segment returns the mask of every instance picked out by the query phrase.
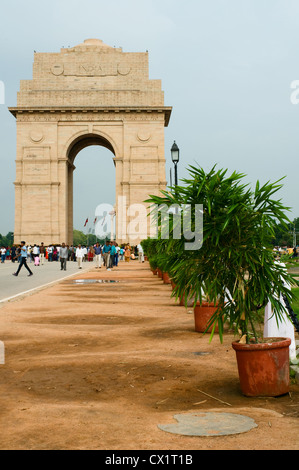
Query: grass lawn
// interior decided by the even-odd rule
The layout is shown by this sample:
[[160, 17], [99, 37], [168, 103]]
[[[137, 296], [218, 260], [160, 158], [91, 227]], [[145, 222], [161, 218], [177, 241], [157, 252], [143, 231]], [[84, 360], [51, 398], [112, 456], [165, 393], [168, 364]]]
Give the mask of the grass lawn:
[[292, 289], [294, 293], [295, 293], [297, 298], [293, 304], [292, 306], [293, 310], [299, 320], [299, 287], [296, 288]]

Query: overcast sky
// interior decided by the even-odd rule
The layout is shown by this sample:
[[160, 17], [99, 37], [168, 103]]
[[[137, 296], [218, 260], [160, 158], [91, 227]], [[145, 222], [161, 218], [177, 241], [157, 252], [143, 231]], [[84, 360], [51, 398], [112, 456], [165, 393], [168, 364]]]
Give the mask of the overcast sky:
[[[16, 105], [16, 97], [20, 80], [32, 78], [33, 52], [59, 52], [61, 47], [75, 46], [90, 38], [97, 38], [112, 46], [122, 47], [124, 52], [149, 52], [150, 78], [162, 80], [166, 106], [173, 106], [173, 112], [169, 127], [165, 129], [165, 153], [167, 161], [167, 177], [169, 181], [170, 149], [175, 139], [181, 151], [179, 177], [186, 177], [188, 165], [197, 162], [207, 170], [214, 165], [245, 173], [249, 183], [273, 181], [286, 176], [280, 196], [285, 204], [292, 207], [291, 218], [299, 216], [298, 188], [299, 184], [299, 106], [291, 103], [291, 83], [299, 78], [299, 0], [148, 0], [51, 0], [14, 0], [1, 5], [0, 58], [0, 78], [6, 89], [5, 105], [0, 105], [0, 137], [1, 141], [0, 162], [1, 173], [0, 194], [1, 202], [0, 233], [5, 234], [14, 230], [14, 192], [16, 145], [16, 129], [14, 117], [8, 112], [7, 107]], [[99, 147], [84, 149], [76, 158], [75, 187], [75, 228], [82, 230], [86, 217], [93, 217], [95, 208], [101, 202], [115, 203], [115, 175], [111, 152]]]

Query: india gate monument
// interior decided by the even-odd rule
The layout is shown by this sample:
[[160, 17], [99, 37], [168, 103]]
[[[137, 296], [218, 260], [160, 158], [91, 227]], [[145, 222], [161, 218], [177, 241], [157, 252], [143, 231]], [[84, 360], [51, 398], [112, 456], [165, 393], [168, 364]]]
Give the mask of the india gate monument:
[[[148, 53], [125, 53], [122, 49], [109, 46], [97, 39], [90, 39], [73, 48], [63, 48], [59, 53], [35, 53], [32, 80], [21, 80], [17, 101], [17, 106], [9, 109], [16, 119], [17, 135], [15, 193], [15, 244], [24, 239], [27, 243], [46, 244], [73, 243], [73, 177], [76, 156], [84, 148], [93, 145], [102, 146], [110, 150], [115, 166], [116, 204], [116, 239], [119, 243], [128, 242], [136, 243], [126, 229], [129, 221], [125, 213], [128, 208], [142, 203], [148, 211], [145, 201], [150, 194], [157, 194], [166, 187], [164, 131], [168, 125], [172, 108], [164, 106], [164, 95], [160, 80], [149, 80]], [[141, 238], [146, 238], [149, 233], [149, 221], [145, 220]], [[119, 200], [126, 204], [119, 209]]]

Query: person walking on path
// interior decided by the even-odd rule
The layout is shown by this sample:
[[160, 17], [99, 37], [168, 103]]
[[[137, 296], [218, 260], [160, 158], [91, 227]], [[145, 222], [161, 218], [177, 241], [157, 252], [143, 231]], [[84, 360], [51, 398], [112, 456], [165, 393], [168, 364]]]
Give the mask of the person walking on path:
[[76, 257], [78, 264], [78, 268], [81, 269], [82, 269], [82, 261], [84, 257], [84, 251], [80, 244], [76, 250]]
[[51, 244], [50, 247], [49, 245], [47, 249], [48, 257], [48, 262], [52, 262], [53, 260], [53, 247]]
[[128, 244], [125, 248], [125, 262], [129, 262], [130, 261], [131, 251], [130, 247]]
[[109, 267], [110, 259], [110, 255], [111, 249], [110, 242], [108, 241], [106, 241], [106, 243], [103, 248], [103, 252], [104, 264], [106, 267], [106, 269], [110, 269]]
[[21, 261], [21, 245], [20, 245], [16, 247], [15, 259], [19, 264]]
[[40, 253], [40, 265], [44, 265], [45, 253], [45, 249], [44, 244], [42, 241], [40, 248], [39, 247]]
[[139, 243], [137, 247], [138, 253], [139, 262], [142, 263], [140, 262], [144, 263], [144, 252], [141, 244]]
[[118, 267], [119, 257], [120, 252], [120, 248], [117, 243], [115, 245], [116, 251], [114, 264], [117, 268]]
[[101, 246], [97, 242], [95, 249], [95, 254], [96, 268], [101, 268], [102, 260], [101, 255], [102, 251]]
[[33, 255], [32, 252], [33, 251], [31, 245], [28, 245], [27, 248], [27, 259], [29, 263], [32, 263], [33, 260], [32, 255]]
[[109, 268], [112, 269], [113, 269], [114, 265], [116, 252], [116, 248], [114, 242], [112, 241], [111, 240], [110, 247], [111, 248], [110, 253]]
[[67, 271], [66, 270], [68, 255], [68, 247], [63, 243], [60, 249], [60, 256], [61, 270]]
[[95, 254], [95, 250], [93, 246], [90, 246], [89, 250], [88, 251], [88, 262], [92, 262], [94, 258]]
[[6, 253], [7, 249], [3, 246], [2, 245], [0, 252], [1, 250], [1, 263], [5, 263], [6, 257]]
[[32, 251], [32, 255], [34, 259], [34, 263], [37, 256], [38, 258], [40, 253], [39, 245], [38, 247], [35, 243]]
[[83, 261], [85, 262], [87, 259], [87, 249], [85, 245], [82, 250], [83, 250]]
[[12, 263], [15, 263], [16, 255], [16, 247], [14, 244], [11, 249], [11, 257]]
[[17, 277], [22, 267], [25, 266], [25, 267], [29, 273], [28, 277], [32, 276], [33, 274], [27, 264], [27, 249], [23, 240], [21, 243], [21, 260], [19, 266], [19, 267], [16, 273], [13, 273], [13, 275]]

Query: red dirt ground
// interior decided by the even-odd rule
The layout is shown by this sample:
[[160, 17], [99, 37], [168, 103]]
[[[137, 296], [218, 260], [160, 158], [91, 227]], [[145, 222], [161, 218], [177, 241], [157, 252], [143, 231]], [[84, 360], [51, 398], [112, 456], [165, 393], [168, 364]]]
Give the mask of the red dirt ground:
[[[148, 263], [122, 263], [119, 268], [110, 272], [95, 269], [81, 277], [87, 279], [114, 279], [120, 283], [77, 285], [68, 280], [15, 302], [5, 305], [0, 311], [0, 339], [6, 346], [6, 366], [0, 366], [0, 410], [1, 438], [0, 449], [40, 449], [163, 450], [244, 449], [294, 450], [299, 448], [299, 386], [292, 383], [290, 394], [279, 398], [245, 398], [240, 391], [235, 354], [231, 346], [234, 337], [227, 331], [222, 345], [216, 336], [210, 345], [208, 337], [195, 332], [192, 310], [179, 306], [170, 298], [171, 288], [151, 273]], [[213, 410], [244, 414], [254, 419], [259, 427], [243, 434], [219, 437], [187, 437], [169, 434], [158, 429], [158, 425], [172, 423], [174, 414]], [[212, 396], [203, 395], [200, 390]]]

